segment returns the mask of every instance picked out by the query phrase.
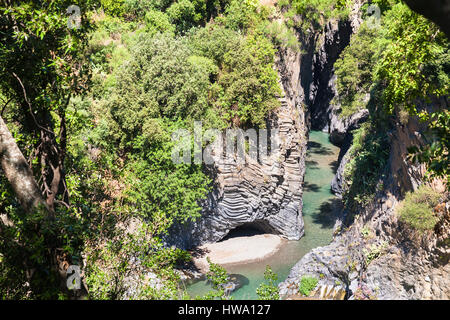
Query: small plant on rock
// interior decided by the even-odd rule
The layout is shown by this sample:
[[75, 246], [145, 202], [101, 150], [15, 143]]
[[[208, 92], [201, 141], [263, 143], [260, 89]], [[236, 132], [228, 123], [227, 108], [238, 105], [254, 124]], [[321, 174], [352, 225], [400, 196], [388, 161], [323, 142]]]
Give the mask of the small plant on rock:
[[309, 276], [303, 276], [301, 279], [299, 288], [299, 292], [303, 295], [308, 297], [311, 293], [316, 287], [318, 283], [318, 281], [315, 277]]
[[279, 300], [280, 298], [279, 294], [279, 290], [276, 284], [278, 277], [272, 270], [270, 266], [266, 266], [264, 277], [266, 281], [259, 286], [256, 291], [258, 296], [260, 300]]
[[441, 195], [430, 188], [426, 186], [420, 186], [419, 189], [412, 193], [407, 193], [404, 200], [398, 210], [400, 216], [400, 220], [421, 233], [423, 233], [428, 230], [433, 230], [439, 219], [435, 214], [433, 209], [439, 202]]

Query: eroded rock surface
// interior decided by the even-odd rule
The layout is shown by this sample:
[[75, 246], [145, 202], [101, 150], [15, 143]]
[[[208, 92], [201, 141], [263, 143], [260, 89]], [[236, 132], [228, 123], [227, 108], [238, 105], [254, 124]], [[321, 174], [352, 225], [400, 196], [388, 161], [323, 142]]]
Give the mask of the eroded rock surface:
[[299, 78], [300, 69], [299, 54], [287, 51], [280, 54], [277, 64], [279, 69], [280, 86], [283, 90], [283, 95], [279, 98], [281, 106], [271, 114], [267, 126], [269, 132], [278, 130], [279, 152], [271, 152], [267, 158], [257, 160], [246, 157], [246, 165], [239, 164], [235, 159], [221, 160], [214, 165], [214, 190], [209, 195], [203, 206], [202, 216], [198, 221], [182, 226], [177, 225], [173, 229], [169, 243], [175, 243], [178, 247], [189, 248], [206, 243], [216, 242], [222, 239], [232, 230], [243, 225], [250, 225], [265, 232], [279, 235], [290, 240], [297, 240], [301, 238], [304, 232], [302, 214], [302, 185], [305, 168], [305, 160], [307, 137], [307, 127], [305, 121], [305, 113], [301, 102]]
[[[280, 286], [281, 295], [285, 298], [298, 295], [298, 286], [302, 277], [307, 275], [316, 277], [319, 281], [318, 286], [335, 286], [339, 283], [346, 290], [348, 299], [450, 299], [450, 279], [448, 275], [450, 271], [450, 245], [448, 240], [450, 233], [450, 197], [448, 193], [442, 193], [442, 203], [434, 210], [440, 220], [434, 230], [421, 235], [411, 229], [398, 219], [397, 208], [405, 192], [416, 188], [423, 177], [423, 167], [410, 165], [406, 160], [407, 148], [414, 143], [419, 143], [422, 131], [417, 121], [409, 120], [409, 124], [400, 126], [391, 135], [391, 150], [385, 179], [383, 183], [386, 187], [375, 195], [375, 200], [358, 212], [358, 216], [350, 227], [339, 232], [330, 245], [313, 250], [302, 258], [293, 268], [288, 278]], [[437, 183], [436, 188], [441, 188]]]

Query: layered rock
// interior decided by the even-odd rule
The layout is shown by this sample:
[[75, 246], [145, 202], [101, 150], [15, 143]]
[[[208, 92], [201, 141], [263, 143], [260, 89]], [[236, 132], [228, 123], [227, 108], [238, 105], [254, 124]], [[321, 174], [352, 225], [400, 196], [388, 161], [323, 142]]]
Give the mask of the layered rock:
[[297, 294], [301, 277], [306, 275], [317, 277], [320, 286], [335, 286], [338, 282], [346, 290], [348, 299], [448, 299], [450, 295], [450, 279], [448, 275], [450, 271], [450, 247], [448, 239], [450, 234], [450, 195], [443, 193], [443, 203], [434, 209], [440, 220], [435, 229], [421, 236], [398, 219], [397, 208], [405, 192], [417, 188], [423, 177], [423, 167], [412, 165], [406, 161], [407, 148], [413, 144], [420, 144], [422, 129], [417, 121], [409, 120], [408, 124], [397, 128], [391, 135], [391, 149], [389, 163], [386, 169], [386, 177], [383, 182], [385, 189], [378, 192], [371, 204], [359, 210], [358, 217], [350, 227], [338, 233], [330, 245], [315, 249], [306, 255], [295, 265], [286, 281], [280, 284], [280, 291], [285, 298]]
[[340, 158], [338, 169], [337, 167], [336, 173], [331, 183], [331, 189], [333, 193], [337, 196], [341, 198], [345, 190], [344, 191], [345, 172], [345, 168], [347, 164], [350, 159], [349, 149], [347, 147], [347, 150], [342, 158], [341, 160]]
[[305, 123], [305, 115], [299, 95], [299, 54], [287, 51], [280, 54], [277, 63], [279, 70], [280, 85], [284, 94], [279, 98], [281, 106], [271, 114], [267, 123], [268, 132], [279, 131], [278, 137], [279, 147], [277, 152], [271, 152], [267, 158], [252, 159], [246, 155], [245, 164], [240, 164], [236, 158], [220, 159], [214, 166], [214, 189], [203, 204], [202, 216], [198, 221], [182, 226], [178, 225], [174, 227], [170, 233], [172, 238], [167, 241], [183, 248], [189, 248], [206, 243], [216, 242], [224, 238], [231, 230], [241, 226], [251, 226], [264, 232], [276, 234], [290, 240], [297, 240], [301, 238], [304, 232], [302, 214], [302, 185], [305, 168], [305, 158], [307, 138], [307, 129]]
[[[409, 227], [399, 220], [397, 209], [406, 192], [414, 190], [423, 182], [423, 167], [413, 165], [406, 161], [408, 147], [422, 144], [422, 135], [425, 128], [415, 119], [409, 119], [408, 124], [398, 124], [396, 129], [390, 133], [390, 158], [381, 184], [383, 188], [379, 190], [370, 204], [358, 210], [354, 222], [349, 226], [344, 226], [342, 222], [350, 213], [344, 209], [340, 222], [336, 227], [333, 241], [327, 246], [314, 249], [303, 257], [292, 269], [287, 279], [279, 285], [280, 293], [283, 299], [299, 299], [299, 286], [303, 276], [313, 276], [319, 281], [313, 293], [315, 298], [330, 299], [341, 299], [344, 291], [346, 299], [449, 299], [450, 295], [450, 245], [449, 241], [450, 229], [450, 197], [448, 193], [442, 193], [442, 203], [434, 210], [439, 219], [435, 228], [424, 235], [419, 235]], [[336, 93], [335, 78], [333, 68], [337, 50], [342, 50], [342, 41], [333, 41], [333, 39], [346, 39], [344, 34], [339, 30], [348, 30], [346, 26], [342, 29], [342, 24], [329, 24], [326, 29], [325, 40], [316, 54], [312, 49], [312, 74], [305, 101], [310, 109], [311, 128], [330, 132], [332, 143], [341, 146], [338, 169], [332, 184], [332, 190], [339, 195], [343, 192], [343, 188], [346, 184], [344, 173], [346, 165], [351, 159], [348, 151], [352, 141], [352, 130], [358, 128], [368, 115], [367, 111], [363, 110], [345, 119], [339, 117], [340, 107], [331, 103]], [[353, 32], [358, 26], [358, 18], [351, 18]], [[442, 185], [434, 185], [436, 189], [443, 191]], [[307, 73], [301, 78], [308, 79]]]

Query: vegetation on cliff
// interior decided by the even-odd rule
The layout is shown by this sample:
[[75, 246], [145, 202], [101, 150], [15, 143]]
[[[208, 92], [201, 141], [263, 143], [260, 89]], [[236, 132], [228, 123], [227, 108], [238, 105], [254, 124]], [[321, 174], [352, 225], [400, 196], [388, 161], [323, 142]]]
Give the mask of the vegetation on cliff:
[[428, 125], [425, 145], [411, 147], [409, 159], [413, 163], [422, 163], [427, 165], [427, 178], [440, 178], [448, 182], [449, 166], [448, 156], [449, 116], [446, 104], [450, 82], [450, 68], [449, 41], [435, 25], [398, 1], [383, 1], [380, 5], [382, 15], [378, 26], [368, 21], [364, 22], [336, 63], [337, 87], [339, 95], [333, 100], [341, 106], [341, 117], [347, 117], [362, 109], [370, 109], [370, 120], [363, 127], [354, 133], [354, 141], [350, 151], [351, 159], [345, 170], [348, 186], [344, 199], [349, 208], [369, 203], [378, 189], [383, 187], [381, 183], [389, 153], [389, 143], [388, 134], [395, 126], [406, 125], [410, 118], [418, 119]]
[[[203, 128], [265, 127], [268, 115], [280, 105], [277, 98], [281, 93], [275, 68], [276, 53], [280, 49], [302, 50], [294, 30], [306, 33], [320, 32], [328, 19], [346, 19], [353, 1], [333, 0], [305, 0], [279, 1], [277, 6], [285, 16], [287, 22], [274, 19], [279, 13], [255, 0], [87, 0], [27, 1], [3, 1], [0, 7], [0, 163], [0, 298], [5, 299], [67, 299], [73, 295], [68, 289], [64, 272], [70, 264], [82, 266], [82, 295], [92, 299], [169, 299], [186, 297], [179, 285], [180, 277], [176, 268], [190, 260], [188, 252], [166, 246], [162, 240], [173, 224], [194, 220], [200, 216], [202, 202], [212, 187], [212, 180], [202, 165], [175, 164], [171, 161], [172, 133], [178, 129], [191, 129], [195, 120], [203, 120]], [[397, 1], [375, 1], [382, 9], [382, 24], [377, 30], [363, 24], [335, 65], [342, 116], [347, 116], [366, 106], [371, 110], [370, 121], [355, 133], [350, 164], [346, 172], [350, 185], [344, 199], [349, 207], [366, 204], [380, 186], [379, 180], [386, 162], [388, 133], [393, 124], [411, 117], [419, 117], [430, 124], [429, 143], [411, 150], [411, 160], [426, 163], [430, 177], [448, 177], [449, 111], [424, 109], [429, 100], [448, 96], [450, 68], [449, 42], [436, 26]], [[408, 196], [402, 218], [412, 224], [429, 216], [427, 209]], [[216, 290], [203, 298], [226, 298], [222, 285], [227, 273], [219, 266], [212, 264], [210, 277]], [[257, 292], [264, 299], [278, 299], [275, 275], [268, 268], [265, 283]], [[20, 189], [14, 178], [23, 175], [38, 192], [32, 194]], [[11, 147], [18, 152], [18, 165], [10, 166]], [[81, 10], [79, 19], [72, 4]]]

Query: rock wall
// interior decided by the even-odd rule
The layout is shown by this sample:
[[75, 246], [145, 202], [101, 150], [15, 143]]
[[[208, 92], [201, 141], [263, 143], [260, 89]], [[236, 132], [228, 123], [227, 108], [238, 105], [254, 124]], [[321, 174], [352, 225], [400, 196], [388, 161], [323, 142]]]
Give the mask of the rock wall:
[[[315, 249], [306, 255], [295, 265], [287, 279], [279, 285], [282, 296], [286, 298], [297, 294], [301, 276], [310, 275], [319, 279], [319, 287], [333, 287], [337, 290], [345, 290], [349, 299], [448, 299], [450, 295], [450, 263], [450, 244], [448, 240], [450, 233], [450, 195], [443, 193], [443, 203], [434, 209], [440, 220], [435, 229], [423, 235], [419, 235], [398, 220], [397, 207], [405, 192], [415, 189], [423, 178], [423, 167], [412, 165], [406, 162], [407, 148], [414, 143], [420, 143], [423, 129], [416, 120], [410, 119], [407, 125], [399, 125], [391, 134], [391, 152], [384, 182], [385, 189], [377, 194], [374, 201], [368, 206], [360, 210], [359, 215], [351, 226], [339, 232], [330, 245]], [[434, 186], [442, 191], [442, 186]]]
[[[360, 208], [354, 221], [350, 226], [344, 226], [341, 221], [336, 227], [334, 239], [330, 245], [312, 250], [301, 259], [292, 269], [287, 279], [279, 285], [281, 297], [285, 299], [297, 299], [300, 281], [303, 276], [313, 276], [318, 279], [318, 285], [312, 294], [317, 298], [326, 299], [450, 299], [450, 241], [450, 197], [448, 193], [442, 193], [442, 202], [434, 211], [440, 219], [435, 229], [424, 235], [419, 235], [398, 219], [397, 208], [405, 193], [416, 189], [423, 181], [423, 167], [412, 165], [406, 161], [408, 147], [414, 144], [421, 144], [424, 127], [415, 119], [409, 119], [407, 124], [399, 124], [390, 134], [390, 158], [386, 168], [383, 183], [384, 189], [377, 193], [373, 202], [364, 208]], [[339, 118], [339, 106], [331, 103], [337, 93], [333, 65], [347, 40], [348, 25], [331, 22], [326, 26], [324, 40], [317, 51], [310, 49], [311, 73], [302, 75], [306, 94], [305, 101], [310, 111], [308, 115], [312, 129], [328, 131], [332, 142], [341, 147], [337, 172], [331, 187], [338, 196], [343, 192], [344, 177], [343, 173], [350, 156], [348, 152], [352, 142], [352, 131], [367, 119], [368, 111], [363, 110], [345, 119]], [[357, 12], [358, 2], [350, 18], [351, 32], [356, 31], [360, 23]], [[445, 190], [438, 182], [434, 187], [441, 191]], [[346, 210], [340, 220], [345, 220]]]
[[[311, 71], [303, 70], [302, 76], [306, 90], [305, 102], [308, 107], [311, 128], [314, 130], [321, 130], [329, 132], [331, 137], [331, 142], [339, 146], [342, 133], [348, 132], [348, 126], [355, 124], [356, 117], [352, 120], [341, 119], [339, 116], [340, 106], [332, 103], [333, 98], [337, 95], [336, 82], [336, 77], [334, 73], [334, 65], [341, 53], [350, 42], [351, 35], [357, 31], [362, 22], [361, 15], [361, 11], [362, 1], [354, 1], [348, 20], [341, 21], [335, 20], [331, 20], [325, 25], [322, 33], [317, 34], [312, 42], [307, 55], [303, 58], [304, 60], [311, 59]], [[365, 115], [359, 115], [361, 118]]]
[[224, 238], [232, 229], [249, 224], [263, 231], [280, 235], [291, 240], [299, 240], [303, 234], [302, 203], [302, 186], [305, 169], [305, 163], [307, 136], [310, 128], [318, 129], [337, 128], [345, 131], [354, 124], [355, 120], [344, 121], [332, 116], [334, 110], [338, 110], [338, 106], [330, 106], [330, 102], [336, 93], [333, 65], [341, 52], [349, 43], [351, 34], [358, 28], [361, 22], [359, 17], [361, 4], [356, 1], [349, 21], [342, 22], [334, 20], [327, 23], [321, 32], [297, 33], [301, 46], [301, 52], [293, 52], [288, 49], [281, 49], [278, 54], [276, 63], [283, 95], [279, 98], [281, 105], [270, 117], [267, 125], [269, 130], [278, 129], [280, 133], [280, 151], [265, 161], [248, 161], [246, 165], [240, 166], [233, 160], [219, 162], [213, 169], [214, 188], [203, 205], [202, 217], [197, 221], [183, 226], [177, 225], [172, 228], [168, 242], [182, 248], [189, 248], [210, 242], [215, 242]]
[[197, 221], [183, 226], [175, 225], [169, 233], [171, 235], [167, 242], [182, 248], [189, 248], [206, 243], [216, 242], [224, 238], [231, 230], [244, 225], [250, 225], [265, 232], [276, 234], [290, 240], [298, 240], [304, 235], [302, 213], [302, 185], [305, 169], [305, 160], [307, 137], [307, 129], [302, 99], [298, 92], [302, 92], [299, 81], [300, 67], [300, 54], [289, 50], [280, 52], [276, 63], [279, 73], [279, 80], [283, 93], [279, 99], [281, 106], [270, 115], [267, 125], [269, 131], [279, 130], [279, 151], [271, 154], [267, 159], [254, 160], [246, 157], [246, 165], [237, 164], [236, 159], [220, 160], [213, 168], [214, 189], [203, 204], [202, 217]]

